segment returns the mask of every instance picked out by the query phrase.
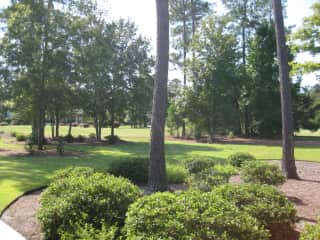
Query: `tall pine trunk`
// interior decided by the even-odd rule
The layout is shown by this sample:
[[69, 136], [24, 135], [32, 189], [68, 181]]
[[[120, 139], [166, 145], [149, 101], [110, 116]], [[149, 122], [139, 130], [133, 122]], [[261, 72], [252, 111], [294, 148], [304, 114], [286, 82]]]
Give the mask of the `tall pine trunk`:
[[281, 0], [273, 0], [273, 5], [275, 21], [275, 25], [277, 45], [277, 50], [279, 65], [280, 82], [281, 90], [281, 97], [282, 119], [282, 145], [283, 143], [282, 152], [282, 169], [287, 178], [298, 179], [299, 177], [296, 169], [294, 156], [293, 121], [292, 105], [291, 88], [291, 84], [289, 76], [288, 56], [285, 35], [284, 25]]
[[59, 134], [60, 120], [60, 116], [59, 111], [56, 111], [55, 116], [56, 126], [55, 130], [56, 132], [55, 136], [56, 134], [56, 138], [59, 138]]
[[167, 92], [168, 72], [169, 50], [169, 23], [168, 0], [156, 0], [157, 12], [157, 54], [156, 77], [154, 85], [154, 89], [152, 113], [151, 132], [150, 157], [149, 168], [149, 176], [148, 183], [151, 190], [156, 191], [164, 191], [167, 189], [165, 156], [165, 143], [164, 139], [165, 135], [165, 121], [167, 106]]

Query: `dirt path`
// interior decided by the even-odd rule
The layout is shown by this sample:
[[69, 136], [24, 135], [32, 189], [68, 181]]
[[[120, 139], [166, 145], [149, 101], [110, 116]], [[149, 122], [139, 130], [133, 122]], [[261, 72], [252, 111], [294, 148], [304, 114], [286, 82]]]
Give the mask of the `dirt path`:
[[[304, 162], [298, 160], [297, 166], [301, 179], [300, 181], [294, 180], [290, 180], [281, 186], [280, 190], [284, 192], [292, 202], [296, 204], [298, 212], [297, 214], [299, 221], [297, 224], [297, 230], [301, 232], [306, 222], [311, 223], [316, 222], [317, 217], [320, 216], [320, 163]], [[25, 236], [27, 240], [41, 240], [41, 234], [40, 227], [36, 219], [36, 212], [39, 206], [40, 191], [38, 191], [21, 198], [5, 211], [1, 219], [20, 233]], [[232, 179], [233, 182], [237, 182], [241, 181], [238, 176]], [[273, 162], [279, 164], [278, 160]]]

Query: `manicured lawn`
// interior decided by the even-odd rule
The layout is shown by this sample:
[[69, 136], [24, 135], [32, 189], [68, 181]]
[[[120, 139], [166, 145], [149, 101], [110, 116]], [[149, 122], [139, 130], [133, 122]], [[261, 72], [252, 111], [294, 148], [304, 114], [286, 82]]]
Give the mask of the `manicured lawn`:
[[[85, 152], [85, 155], [60, 157], [16, 157], [0, 156], [0, 211], [16, 197], [29, 190], [48, 184], [52, 175], [55, 170], [70, 166], [89, 166], [95, 168], [100, 171], [107, 171], [111, 162], [124, 158], [138, 156], [148, 156], [148, 142], [150, 129], [133, 129], [126, 127], [116, 129], [116, 134], [129, 143], [113, 146], [86, 146], [73, 144], [66, 147], [69, 150]], [[171, 179], [178, 173], [183, 172], [182, 162], [186, 159], [198, 156], [210, 156], [218, 160], [224, 160], [231, 154], [237, 152], [249, 152], [254, 155], [259, 159], [280, 159], [281, 155], [281, 148], [277, 146], [251, 145], [221, 144], [198, 144], [190, 142], [168, 141], [166, 147], [167, 168]], [[296, 159], [301, 160], [320, 161], [320, 147], [300, 147], [296, 149]], [[8, 132], [15, 131], [26, 134], [30, 132], [30, 127], [22, 126], [10, 126], [8, 127], [0, 127], [0, 129]], [[80, 134], [85, 135], [95, 131], [92, 129], [74, 128], [74, 135]], [[11, 148], [23, 148], [23, 145], [12, 145], [6, 144], [4, 138], [0, 142], [0, 148], [6, 149]], [[61, 132], [66, 133], [68, 127], [62, 127]], [[48, 128], [45, 133], [50, 134], [50, 129]]]

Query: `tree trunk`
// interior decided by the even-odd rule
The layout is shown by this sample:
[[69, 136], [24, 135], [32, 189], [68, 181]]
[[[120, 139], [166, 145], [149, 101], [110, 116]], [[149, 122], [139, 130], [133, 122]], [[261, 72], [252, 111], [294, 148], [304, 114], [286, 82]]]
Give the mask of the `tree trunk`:
[[289, 71], [287, 49], [285, 35], [284, 25], [281, 0], [273, 0], [273, 5], [275, 21], [275, 25], [277, 45], [277, 50], [279, 65], [280, 82], [281, 90], [281, 97], [282, 119], [282, 145], [283, 143], [282, 152], [282, 169], [287, 178], [298, 179], [299, 177], [296, 169], [294, 156], [293, 121], [291, 89], [291, 83], [289, 77]]
[[156, 0], [157, 12], [157, 54], [156, 77], [154, 85], [154, 89], [152, 113], [151, 132], [150, 157], [149, 168], [149, 176], [148, 183], [151, 190], [156, 191], [164, 191], [167, 189], [165, 156], [165, 144], [164, 140], [165, 134], [165, 121], [167, 106], [167, 92], [168, 72], [169, 50], [169, 23], [168, 0]]
[[51, 113], [51, 136], [53, 140], [55, 137], [55, 124], [54, 113]]
[[60, 115], [58, 111], [57, 110], [55, 115], [57, 116], [55, 116], [56, 120], [56, 128], [55, 131], [56, 129], [56, 134], [55, 134], [57, 138], [59, 138], [59, 134], [60, 120]]

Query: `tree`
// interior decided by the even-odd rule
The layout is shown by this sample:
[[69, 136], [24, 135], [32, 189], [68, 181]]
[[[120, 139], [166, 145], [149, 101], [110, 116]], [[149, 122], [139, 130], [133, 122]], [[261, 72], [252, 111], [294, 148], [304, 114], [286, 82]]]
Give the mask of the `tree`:
[[156, 0], [157, 12], [157, 51], [156, 76], [154, 86], [154, 91], [152, 112], [151, 131], [150, 156], [149, 169], [149, 174], [148, 183], [150, 188], [154, 191], [163, 191], [167, 189], [166, 176], [165, 151], [164, 139], [165, 135], [165, 122], [167, 106], [167, 89], [168, 73], [169, 51], [169, 17], [168, 0]]
[[276, 33], [277, 51], [279, 64], [279, 68], [281, 92], [281, 98], [282, 120], [282, 140], [283, 144], [282, 151], [282, 169], [287, 178], [298, 179], [299, 177], [296, 170], [294, 154], [293, 123], [292, 103], [291, 90], [291, 85], [289, 76], [288, 53], [286, 43], [284, 24], [283, 17], [283, 13], [281, 0], [273, 0], [273, 6], [275, 22], [275, 27]]

